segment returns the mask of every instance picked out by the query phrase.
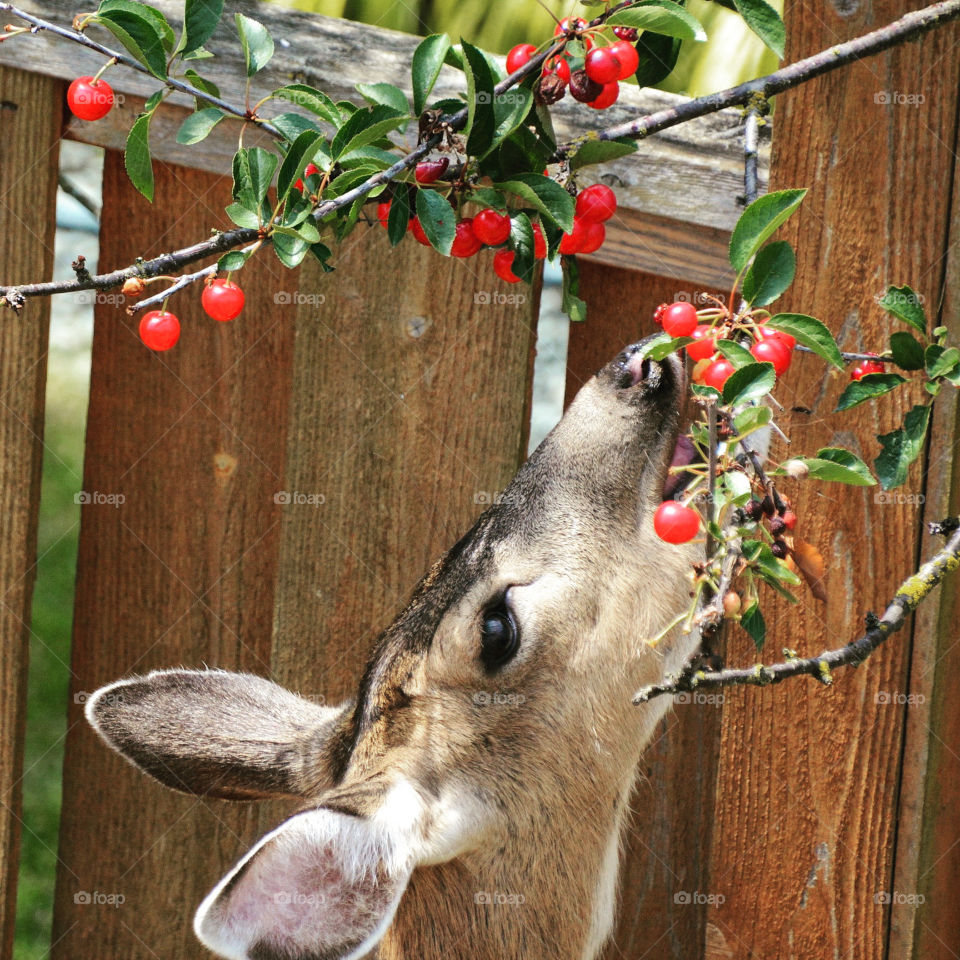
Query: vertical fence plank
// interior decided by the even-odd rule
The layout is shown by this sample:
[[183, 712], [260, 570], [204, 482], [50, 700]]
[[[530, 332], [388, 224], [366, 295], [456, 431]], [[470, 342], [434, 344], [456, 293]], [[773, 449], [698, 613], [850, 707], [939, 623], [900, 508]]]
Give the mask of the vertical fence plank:
[[[726, 898], [709, 916], [719, 935], [714, 957], [884, 957], [892, 912], [882, 898], [891, 888], [905, 704], [897, 700], [908, 692], [910, 637], [903, 633], [858, 671], [839, 674], [832, 690], [800, 681], [772, 689], [727, 692], [709, 890]], [[798, 249], [798, 277], [781, 309], [812, 313], [829, 324], [846, 350], [883, 348], [888, 331], [897, 327], [872, 301], [890, 283], [911, 283], [934, 305], [941, 289], [957, 108], [957, 27], [947, 27], [921, 40], [819, 79], [779, 98], [771, 187], [812, 187], [799, 213], [782, 232]], [[900, 579], [914, 568], [921, 511], [913, 504], [880, 505], [874, 491], [784, 482], [784, 492], [794, 498], [800, 519], [797, 535], [820, 546], [827, 558], [829, 602], [820, 608], [807, 595], [800, 611], [779, 600], [769, 603], [767, 656], [777, 658], [785, 645], [807, 655], [858, 636], [866, 610], [882, 610]], [[872, 461], [878, 451], [875, 435], [893, 429], [923, 392], [905, 390], [879, 405], [866, 404], [853, 415], [832, 413], [846, 375], [827, 372], [815, 358], [799, 356], [777, 393], [786, 406], [778, 421], [804, 453], [839, 442]], [[859, 34], [906, 11], [902, 0], [882, 0], [867, 5], [827, 4], [817, 17], [801, 4], [788, 5], [788, 60]], [[902, 492], [921, 493], [921, 470], [917, 465]], [[748, 641], [730, 653], [752, 661]], [[783, 458], [786, 449], [776, 444], [772, 455]], [[916, 643], [933, 643], [935, 638], [917, 635]], [[922, 93], [920, 105], [902, 98]]]
[[[170, 301], [184, 328], [178, 346], [167, 354], [150, 353], [138, 340], [137, 323], [116, 305], [116, 291], [99, 297], [96, 308], [92, 375], [83, 482], [90, 502], [82, 508], [62, 822], [52, 957], [74, 960], [98, 957], [177, 960], [207, 956], [190, 931], [189, 914], [235, 854], [239, 837], [253, 837], [257, 821], [251, 808], [177, 795], [146, 779], [100, 743], [81, 717], [85, 694], [118, 677], [159, 667], [212, 665], [269, 674], [272, 601], [281, 513], [271, 497], [282, 481], [294, 308], [276, 304], [274, 294], [292, 281], [270, 251], [242, 271], [247, 304], [240, 319], [219, 324], [201, 312], [198, 286]], [[108, 153], [105, 167], [100, 262], [104, 269], [125, 265], [136, 255], [151, 256], [206, 236], [229, 200], [230, 180], [158, 164], [156, 203], [150, 206], [131, 189], [118, 154]]]
[[[679, 703], [665, 718], [641, 760], [639, 781], [634, 793], [621, 877], [619, 918], [613, 939], [604, 956], [609, 960], [643, 957], [651, 950], [659, 957], [693, 960], [702, 955], [706, 909], [694, 896], [708, 887], [706, 874], [711, 830], [720, 712], [715, 706]], [[616, 353], [643, 334], [654, 332], [652, 313], [657, 304], [682, 297], [695, 298], [704, 292], [702, 285], [584, 261], [581, 267], [581, 294], [588, 304], [587, 322], [571, 326], [566, 397], [569, 402], [581, 384]], [[705, 291], [722, 297], [721, 290]]]
[[[27, 656], [36, 555], [36, 523], [40, 492], [49, 302], [30, 300], [19, 316], [0, 307], [0, 509], [4, 532], [0, 553], [0, 902], [0, 960], [7, 960], [12, 954], [20, 830], [22, 757], [26, 699]], [[52, 271], [62, 83], [9, 68], [0, 68], [0, 277], [4, 283], [34, 281], [51, 277]]]

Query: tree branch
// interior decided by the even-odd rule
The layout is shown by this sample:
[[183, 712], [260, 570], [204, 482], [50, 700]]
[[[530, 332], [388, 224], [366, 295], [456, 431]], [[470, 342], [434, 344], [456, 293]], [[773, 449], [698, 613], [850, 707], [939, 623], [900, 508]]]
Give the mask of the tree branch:
[[937, 525], [932, 525], [933, 532], [952, 532], [946, 545], [916, 572], [902, 583], [884, 614], [879, 620], [871, 613], [866, 616], [866, 631], [862, 636], [841, 648], [825, 651], [816, 657], [800, 658], [785, 649], [786, 661], [769, 665], [759, 664], [751, 668], [704, 671], [687, 668], [663, 683], [645, 687], [634, 695], [633, 704], [641, 704], [661, 695], [736, 685], [772, 686], [794, 676], [809, 675], [825, 684], [832, 683], [832, 670], [842, 666], [858, 665], [868, 658], [889, 636], [902, 628], [907, 618], [944, 578], [946, 574], [960, 569], [960, 532], [955, 518], [950, 518]]

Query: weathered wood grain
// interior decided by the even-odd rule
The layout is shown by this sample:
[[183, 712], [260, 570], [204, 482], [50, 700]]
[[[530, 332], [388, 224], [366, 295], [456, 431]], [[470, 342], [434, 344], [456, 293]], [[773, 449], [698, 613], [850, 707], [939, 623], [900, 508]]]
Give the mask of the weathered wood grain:
[[[710, 956], [905, 958], [906, 952], [887, 952], [886, 936], [903, 908], [882, 903], [892, 886], [898, 786], [907, 706], [897, 700], [909, 693], [910, 643], [899, 639], [858, 670], [837, 676], [833, 689], [797, 682], [770, 690], [739, 689], [727, 692], [709, 890], [726, 898], [708, 914], [721, 939]], [[816, 81], [780, 99], [772, 174], [773, 187], [810, 186], [810, 194], [782, 234], [798, 248], [798, 278], [781, 308], [810, 313], [826, 321], [846, 349], [879, 349], [896, 325], [872, 300], [890, 283], [910, 282], [934, 303], [941, 289], [957, 108], [957, 28], [949, 27], [918, 42]], [[802, 611], [777, 600], [768, 604], [768, 655], [776, 657], [785, 645], [807, 654], [858, 636], [864, 611], [883, 609], [897, 583], [917, 562], [919, 508], [912, 504], [881, 504], [872, 490], [784, 483], [801, 519], [797, 534], [819, 546], [826, 556], [829, 603], [819, 608], [806, 594]], [[852, 414], [832, 413], [846, 376], [825, 371], [822, 363], [808, 356], [798, 358], [776, 393], [787, 409], [779, 420], [799, 451], [840, 442], [872, 460], [879, 448], [874, 435], [893, 429], [922, 392], [907, 389], [880, 405], [866, 404]], [[826, 4], [815, 17], [806, 6], [788, 5], [789, 60], [902, 15], [908, 4], [882, 0], [868, 5]], [[729, 657], [753, 661], [752, 644], [735, 633]], [[919, 107], [899, 104], [882, 93], [924, 94]], [[916, 466], [901, 493], [921, 494], [921, 469]], [[772, 455], [782, 458], [786, 448], [778, 443]], [[916, 634], [917, 645], [936, 642]]]
[[[32, 591], [35, 574], [37, 513], [40, 495], [49, 302], [38, 301], [28, 304], [19, 318], [4, 310], [0, 327], [0, 515], [4, 532], [0, 550], [0, 808], [0, 960], [12, 957], [20, 833], [21, 787]], [[0, 269], [5, 280], [49, 279], [53, 268], [53, 243], [62, 85], [59, 81], [0, 66]]]
[[[609, 225], [610, 237], [597, 258], [657, 272], [669, 267], [671, 275], [710, 284], [727, 275], [725, 249], [717, 250], [717, 233], [727, 234], [738, 217], [735, 198], [742, 190], [741, 111], [729, 110], [671, 129], [644, 142], [636, 154], [604, 167], [605, 177], [615, 186], [625, 215]], [[335, 99], [357, 100], [356, 82], [370, 82], [369, 62], [376, 61], [376, 79], [409, 90], [409, 62], [419, 38], [392, 31], [245, 0], [230, 6], [266, 22], [277, 42], [275, 58], [252, 82], [251, 103], [283, 83], [306, 82], [328, 92]], [[204, 142], [187, 148], [177, 144], [174, 137], [191, 98], [175, 93], [160, 110], [153, 123], [152, 148], [159, 159], [209, 170], [228, 170], [242, 122], [225, 119]], [[94, 51], [43, 34], [0, 45], [0, 61], [68, 79], [98, 69], [102, 60]], [[567, 97], [554, 108], [558, 136], [565, 139], [667, 107], [683, 99], [674, 95], [624, 84], [619, 102], [600, 116]], [[69, 125], [68, 136], [119, 150], [144, 98], [159, 86], [155, 79], [123, 67], [110, 71], [109, 81], [126, 99], [103, 120], [93, 124], [75, 120]], [[242, 59], [232, 18], [225, 18], [222, 28], [207, 45], [217, 58], [200, 62], [199, 71], [216, 82], [228, 102], [244, 103]], [[689, 259], [678, 266], [651, 248], [664, 221], [674, 221], [675, 236], [686, 235]], [[66, 0], [33, 0], [24, 9], [66, 25], [76, 11]], [[462, 74], [444, 67], [437, 88], [438, 95], [455, 96], [462, 87]], [[174, 23], [180, 20], [183, 6], [176, 0], [160, 0], [156, 4]], [[90, 35], [109, 45], [116, 43], [107, 32], [92, 26]], [[764, 128], [762, 180], [766, 180], [768, 127]], [[253, 144], [256, 131], [246, 130], [243, 142]], [[271, 113], [293, 109], [287, 102]]]
[[[696, 896], [706, 891], [722, 697], [703, 697], [699, 703], [681, 702], [668, 714], [641, 760], [639, 780], [632, 799], [633, 814], [627, 833], [620, 889], [620, 911], [615, 935], [604, 956], [609, 960], [654, 956], [690, 960], [701, 956], [705, 933], [706, 907]], [[568, 356], [567, 399], [569, 403], [582, 383], [623, 347], [655, 329], [651, 316], [657, 304], [683, 297], [694, 300], [705, 291], [692, 282], [684, 283], [586, 261], [581, 270], [581, 293], [588, 305], [587, 322], [571, 325]], [[720, 296], [720, 290], [706, 290]]]

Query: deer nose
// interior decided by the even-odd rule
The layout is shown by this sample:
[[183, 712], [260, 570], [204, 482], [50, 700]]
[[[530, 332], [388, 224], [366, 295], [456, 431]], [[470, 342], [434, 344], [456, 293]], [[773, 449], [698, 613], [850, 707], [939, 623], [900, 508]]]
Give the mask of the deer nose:
[[652, 337], [648, 337], [625, 348], [615, 360], [615, 368], [619, 374], [616, 385], [622, 390], [642, 384], [654, 390], [660, 387], [666, 379], [681, 382], [683, 377], [683, 366], [678, 357], [672, 355], [658, 361], [647, 357], [645, 349]]

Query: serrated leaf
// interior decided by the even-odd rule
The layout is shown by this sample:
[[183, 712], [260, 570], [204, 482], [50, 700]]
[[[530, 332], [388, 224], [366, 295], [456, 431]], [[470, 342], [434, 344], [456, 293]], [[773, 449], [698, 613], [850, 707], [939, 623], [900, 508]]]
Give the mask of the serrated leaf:
[[290, 143], [294, 142], [299, 135], [308, 130], [320, 133], [320, 128], [313, 121], [299, 114], [290, 112], [281, 114], [271, 118], [271, 121], [285, 139]]
[[212, 107], [199, 110], [187, 116], [181, 125], [176, 136], [176, 142], [187, 145], [200, 142], [206, 138], [216, 125], [225, 115], [219, 108]]
[[411, 66], [414, 114], [418, 116], [423, 112], [428, 97], [438, 77], [448, 52], [451, 48], [450, 39], [446, 34], [432, 34], [421, 41], [414, 53]]
[[748, 304], [755, 307], [764, 306], [779, 298], [790, 286], [795, 276], [796, 261], [793, 249], [788, 241], [774, 241], [761, 248], [744, 277], [742, 284], [742, 293]]
[[735, 416], [733, 425], [738, 439], [743, 438], [756, 430], [766, 426], [772, 420], [772, 409], [765, 404], [759, 404], [754, 406], [750, 406], [743, 410]]
[[758, 604], [755, 600], [741, 616], [740, 624], [753, 640], [757, 651], [761, 651], [765, 643], [766, 637], [766, 625]]
[[761, 363], [752, 363], [734, 371], [724, 385], [722, 393], [724, 404], [734, 407], [752, 400], [759, 400], [772, 390], [776, 381], [775, 371], [772, 363], [763, 362]]
[[651, 33], [645, 32], [640, 35], [636, 45], [640, 60], [635, 76], [638, 84], [642, 87], [653, 86], [660, 83], [673, 71], [678, 59], [682, 43], [679, 39]]
[[570, 257], [562, 257], [562, 293], [561, 308], [572, 322], [581, 322], [587, 319], [587, 305], [579, 296], [579, 270], [575, 260]]
[[175, 36], [173, 29], [163, 13], [156, 8], [136, 0], [102, 0], [96, 13], [121, 10], [148, 20], [156, 29], [160, 37], [165, 50], [169, 52], [173, 51]]
[[784, 54], [785, 36], [784, 23], [776, 9], [771, 6], [763, 0], [733, 0], [736, 8], [749, 28], [754, 33], [782, 60]]
[[836, 409], [837, 412], [849, 409], [862, 403], [888, 393], [901, 384], [906, 382], [905, 378], [896, 373], [875, 373], [866, 375], [859, 380], [851, 381], [840, 396]]
[[721, 339], [716, 341], [716, 349], [737, 369], [757, 362], [755, 357], [751, 354], [749, 350], [735, 341]]
[[533, 93], [528, 87], [515, 87], [494, 98], [494, 109], [495, 129], [492, 143], [489, 149], [493, 149], [521, 125], [529, 112], [533, 101]]
[[432, 246], [445, 256], [449, 256], [456, 229], [456, 214], [446, 199], [434, 190], [422, 189], [417, 191], [416, 202], [416, 211], [422, 227]]
[[690, 388], [693, 395], [702, 398], [719, 400], [721, 397], [721, 392], [715, 388], [707, 385], [692, 383]]
[[185, 0], [183, 32], [180, 45], [184, 54], [188, 54], [202, 47], [204, 43], [213, 36], [223, 12], [223, 0]]
[[467, 83], [467, 96], [468, 118], [463, 131], [467, 138], [467, 153], [476, 156], [481, 156], [487, 152], [492, 145], [496, 126], [494, 110], [494, 75], [483, 52], [461, 38], [461, 46], [464, 56], [464, 66]]
[[274, 42], [267, 28], [261, 23], [241, 13], [235, 13], [235, 22], [240, 37], [244, 58], [246, 74], [248, 78], [253, 76], [267, 64], [273, 55], [274, 51]]
[[321, 91], [307, 84], [289, 84], [279, 88], [273, 92], [272, 97], [286, 100], [304, 108], [336, 128], [340, 127], [343, 122], [340, 112], [331, 98]]
[[149, 147], [149, 125], [152, 114], [139, 116], [132, 125], [127, 137], [124, 155], [124, 162], [127, 174], [132, 184], [151, 203], [154, 196], [154, 177]]
[[99, 23], [110, 31], [132, 56], [159, 79], [166, 79], [166, 53], [163, 40], [164, 34], [153, 19], [125, 8], [118, 8], [96, 14], [92, 21]]
[[279, 162], [277, 155], [258, 147], [239, 149], [234, 157], [233, 166], [234, 183], [233, 190], [233, 198], [239, 204], [254, 212], [259, 213], [261, 204], [272, 182], [273, 175]]
[[276, 232], [272, 235], [275, 253], [280, 261], [289, 268], [297, 267], [310, 249], [310, 245], [298, 235], [284, 232]]
[[640, 351], [641, 355], [658, 362], [670, 355], [677, 352], [688, 344], [694, 342], [692, 337], [680, 337], [672, 338], [664, 332], [649, 340], [642, 346]]
[[804, 315], [784, 313], [771, 316], [766, 323], [767, 327], [785, 332], [795, 338], [797, 342], [807, 347], [819, 356], [840, 369], [844, 368], [843, 357], [830, 330], [818, 319]]
[[894, 362], [901, 368], [907, 370], [916, 370], [924, 368], [924, 351], [923, 347], [912, 334], [906, 331], [898, 331], [890, 336], [890, 349]]
[[238, 203], [232, 203], [227, 206], [225, 211], [233, 223], [241, 227], [248, 228], [258, 228], [260, 225], [260, 220], [256, 212]]
[[242, 268], [246, 262], [248, 254], [237, 250], [233, 250], [226, 253], [219, 258], [217, 265], [218, 271], [227, 273], [236, 271]]
[[514, 175], [511, 179], [495, 184], [496, 189], [519, 196], [541, 213], [555, 223], [558, 228], [565, 232], [572, 230], [575, 205], [574, 200], [566, 190], [555, 181], [541, 174], [527, 173]]
[[332, 254], [331, 250], [324, 243], [316, 243], [311, 245], [310, 252], [320, 264], [324, 272], [333, 272], [333, 267], [330, 266], [328, 262]]
[[501, 192], [488, 187], [475, 187], [470, 192], [468, 197], [470, 202], [473, 202], [483, 207], [493, 209], [501, 213], [506, 212], [507, 208], [506, 200], [504, 196]]
[[277, 178], [277, 199], [285, 199], [297, 180], [302, 178], [306, 167], [315, 150], [317, 143], [322, 139], [322, 135], [309, 131], [305, 131], [291, 144], [281, 164]]
[[729, 245], [729, 259], [738, 275], [745, 269], [751, 258], [774, 232], [797, 208], [802, 201], [807, 191], [803, 189], [791, 189], [769, 193], [757, 199], [746, 208], [740, 217], [732, 233]]
[[391, 84], [383, 82], [376, 83], [359, 83], [355, 86], [362, 97], [373, 105], [382, 104], [388, 106], [403, 114], [410, 115], [410, 105], [406, 95], [401, 89]]
[[859, 457], [844, 448], [828, 447], [820, 449], [815, 458], [798, 458], [809, 467], [811, 477], [828, 482], [837, 482], [855, 486], [873, 486], [876, 482], [867, 466]]
[[707, 36], [703, 26], [680, 5], [669, 0], [641, 0], [640, 3], [615, 13], [606, 21], [608, 26], [619, 25], [630, 26], [647, 31], [684, 40], [706, 41]]
[[334, 137], [330, 148], [331, 156], [334, 161], [360, 147], [370, 144], [379, 139], [387, 132], [398, 127], [407, 119], [406, 115], [386, 105], [379, 105], [373, 108], [357, 110], [343, 125]]
[[408, 191], [402, 186], [391, 200], [387, 225], [387, 231], [390, 244], [394, 247], [402, 241], [408, 230], [411, 217]]
[[[184, 73], [184, 77], [188, 83], [198, 90], [211, 96], [220, 98], [220, 91], [216, 84], [203, 77], [191, 68], [187, 68]], [[203, 105], [207, 102], [196, 96], [195, 103], [197, 110], [203, 109]]]
[[935, 344], [927, 347], [924, 358], [924, 367], [928, 377], [932, 379], [949, 374], [960, 362], [960, 350], [954, 347], [945, 348], [939, 345]]
[[914, 327], [921, 333], [926, 334], [927, 319], [919, 297], [908, 285], [898, 287], [890, 285], [884, 295], [876, 301], [883, 309]]
[[588, 165], [609, 162], [636, 152], [638, 145], [636, 141], [621, 138], [613, 140], [588, 140], [580, 144], [569, 160], [572, 172]]
[[535, 267], [534, 245], [535, 241], [532, 225], [527, 215], [521, 212], [511, 214], [511, 231], [509, 239], [510, 246], [514, 251], [514, 260], [511, 268], [513, 273], [526, 283], [532, 284]]
[[878, 437], [882, 450], [873, 463], [883, 490], [889, 490], [906, 482], [909, 467], [917, 458], [923, 449], [930, 418], [931, 407], [926, 405], [916, 405], [908, 412], [905, 418], [903, 427]]

